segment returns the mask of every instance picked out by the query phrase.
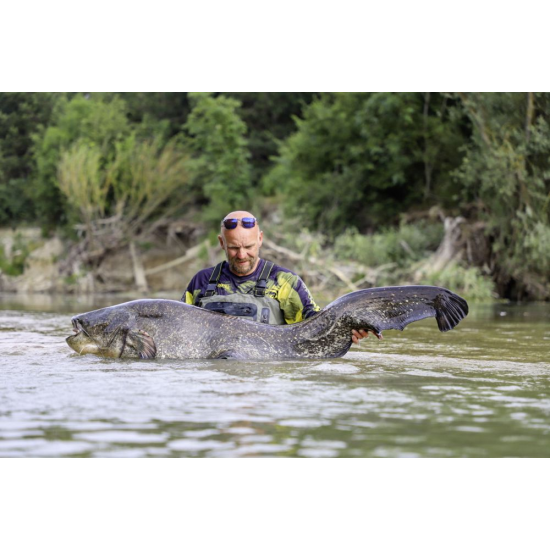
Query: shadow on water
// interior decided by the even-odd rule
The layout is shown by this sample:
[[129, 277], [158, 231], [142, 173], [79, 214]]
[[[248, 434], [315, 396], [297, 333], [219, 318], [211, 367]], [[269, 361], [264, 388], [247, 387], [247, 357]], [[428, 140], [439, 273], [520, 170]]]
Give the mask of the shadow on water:
[[251, 362], [217, 361], [121, 361], [74, 354], [63, 341], [70, 333], [71, 314], [126, 301], [133, 296], [84, 298], [20, 297], [0, 297], [0, 367], [3, 383], [0, 388], [0, 456], [171, 457], [211, 456], [216, 457], [279, 456], [315, 457], [500, 456], [550, 456], [550, 304], [511, 306], [499, 304], [473, 307], [471, 315], [450, 333], [439, 334], [432, 318], [410, 326], [402, 333], [388, 330], [383, 341], [368, 338], [341, 359], [321, 361]]

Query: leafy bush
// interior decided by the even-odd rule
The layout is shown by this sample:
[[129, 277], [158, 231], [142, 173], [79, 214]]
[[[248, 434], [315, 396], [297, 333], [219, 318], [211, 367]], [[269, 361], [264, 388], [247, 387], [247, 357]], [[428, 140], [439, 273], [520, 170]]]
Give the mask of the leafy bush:
[[35, 247], [31, 244], [25, 241], [19, 233], [15, 237], [11, 253], [10, 258], [7, 257], [4, 248], [0, 246], [0, 271], [10, 276], [17, 276], [23, 274], [26, 259]]
[[450, 170], [459, 166], [462, 157], [461, 146], [465, 141], [453, 101], [439, 94], [419, 93], [339, 93], [324, 94], [305, 109], [303, 120], [297, 120], [298, 130], [281, 144], [274, 168], [264, 179], [264, 192], [280, 195], [288, 214], [298, 216], [307, 227], [334, 236], [351, 226], [363, 231], [393, 222], [400, 213], [423, 202], [453, 202], [456, 191], [451, 188]]
[[354, 260], [370, 267], [380, 266], [386, 264], [395, 264], [400, 267], [404, 267], [422, 259], [437, 248], [443, 236], [443, 229], [441, 224], [419, 223], [415, 224], [403, 224], [396, 228], [386, 228], [377, 233], [369, 235], [361, 235], [354, 229], [349, 229], [342, 235], [336, 238], [334, 246], [336, 256], [341, 259]]
[[188, 156], [175, 138], [164, 144], [160, 138], [152, 140], [138, 141], [132, 136], [118, 146], [115, 158], [107, 173], [108, 181], [112, 186], [114, 206], [114, 213], [122, 218], [127, 236], [137, 235], [146, 226], [160, 217], [168, 217], [190, 201], [187, 193], [188, 179]]
[[63, 97], [56, 104], [52, 118], [53, 122], [44, 132], [35, 136], [36, 176], [32, 193], [39, 220], [47, 227], [54, 227], [67, 222], [69, 211], [64, 193], [60, 193], [58, 177], [59, 163], [63, 153], [77, 143], [82, 147], [88, 147], [100, 153], [99, 163], [102, 168], [115, 154], [116, 144], [130, 134], [131, 128], [126, 115], [127, 108], [123, 100], [117, 97], [104, 97], [100, 94], [94, 94], [89, 98], [79, 94], [69, 100]]
[[65, 196], [68, 203], [77, 210], [79, 216], [89, 230], [93, 221], [103, 216], [107, 205], [107, 193], [109, 189], [109, 185], [101, 168], [101, 153], [98, 147], [87, 145], [79, 139], [69, 149], [62, 152], [58, 167], [57, 181], [60, 189]]
[[85, 225], [90, 238], [98, 221], [107, 216], [114, 216], [120, 235], [111, 235], [113, 242], [117, 238], [124, 240], [136, 235], [159, 217], [173, 214], [185, 201], [185, 187], [187, 183], [186, 165], [188, 158], [180, 146], [173, 139], [164, 146], [160, 139], [139, 141], [133, 135], [116, 144], [116, 152], [112, 161], [103, 161], [99, 148], [87, 145], [80, 140], [67, 150], [62, 152], [58, 172], [58, 184], [68, 203], [74, 208], [75, 214]]
[[420, 282], [421, 284], [439, 286], [449, 289], [459, 294], [472, 301], [489, 301], [497, 297], [495, 293], [494, 284], [488, 277], [484, 276], [478, 268], [472, 267], [465, 267], [455, 264], [437, 272], [433, 272], [426, 274]]

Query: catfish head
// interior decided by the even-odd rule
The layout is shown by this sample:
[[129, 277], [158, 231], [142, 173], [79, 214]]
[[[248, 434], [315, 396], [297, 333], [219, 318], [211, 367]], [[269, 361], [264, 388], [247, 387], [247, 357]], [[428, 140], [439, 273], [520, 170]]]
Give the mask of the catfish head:
[[137, 328], [135, 314], [125, 303], [117, 306], [108, 307], [72, 317], [72, 322], [74, 334], [66, 339], [67, 344], [79, 354], [93, 354], [104, 357], [119, 358], [155, 358], [157, 349], [153, 338], [146, 332]]

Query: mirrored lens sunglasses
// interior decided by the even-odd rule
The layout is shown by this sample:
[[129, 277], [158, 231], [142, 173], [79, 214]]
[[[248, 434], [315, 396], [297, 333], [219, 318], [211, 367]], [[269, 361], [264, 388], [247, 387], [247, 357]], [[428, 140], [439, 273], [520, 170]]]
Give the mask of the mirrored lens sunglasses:
[[227, 218], [222, 221], [222, 225], [227, 229], [234, 229], [238, 226], [238, 222], [241, 221], [242, 227], [247, 228], [251, 228], [255, 227], [256, 223], [256, 218], [252, 217], [245, 217], [241, 219], [237, 218]]

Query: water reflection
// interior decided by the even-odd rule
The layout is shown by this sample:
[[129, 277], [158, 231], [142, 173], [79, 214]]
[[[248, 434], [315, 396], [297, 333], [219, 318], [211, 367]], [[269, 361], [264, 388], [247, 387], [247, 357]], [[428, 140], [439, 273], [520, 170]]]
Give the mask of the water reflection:
[[48, 304], [33, 302], [31, 307], [4, 300], [0, 317], [0, 366], [3, 382], [0, 388], [0, 456], [181, 457], [205, 456], [212, 457], [289, 456], [308, 457], [417, 456], [550, 456], [550, 308], [544, 304], [505, 311], [507, 315], [494, 314], [501, 306], [476, 308], [458, 329], [442, 336], [428, 320], [411, 326], [403, 333], [389, 331], [382, 342], [369, 338], [343, 358], [335, 360], [242, 363], [231, 361], [120, 361], [73, 354], [63, 340], [70, 332], [70, 314], [108, 304], [94, 304], [80, 309], [78, 302], [66, 302], [57, 309], [53, 300]]

